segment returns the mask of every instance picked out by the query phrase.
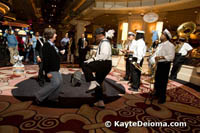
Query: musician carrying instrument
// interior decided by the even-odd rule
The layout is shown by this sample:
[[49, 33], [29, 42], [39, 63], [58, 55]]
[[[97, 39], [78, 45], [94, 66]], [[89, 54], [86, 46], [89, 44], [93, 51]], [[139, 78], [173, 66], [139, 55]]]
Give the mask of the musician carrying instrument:
[[[121, 50], [121, 52], [123, 52], [124, 55], [124, 58], [126, 60], [128, 59], [131, 62], [131, 64], [133, 64], [135, 68], [137, 68], [139, 71], [142, 71], [142, 67], [141, 66], [137, 65], [137, 62], [135, 60], [133, 60], [134, 57], [133, 57], [133, 51], [130, 52], [129, 50], [129, 43], [127, 47], [126, 50]], [[130, 42], [129, 42], [130, 43]]]

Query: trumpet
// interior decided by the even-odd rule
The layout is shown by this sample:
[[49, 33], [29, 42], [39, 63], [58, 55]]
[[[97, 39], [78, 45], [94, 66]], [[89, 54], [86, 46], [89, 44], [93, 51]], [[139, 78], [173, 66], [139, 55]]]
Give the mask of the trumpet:
[[142, 67], [137, 65], [137, 63], [136, 62], [132, 62], [132, 63], [135, 67], [136, 68], [140, 71], [142, 72]]

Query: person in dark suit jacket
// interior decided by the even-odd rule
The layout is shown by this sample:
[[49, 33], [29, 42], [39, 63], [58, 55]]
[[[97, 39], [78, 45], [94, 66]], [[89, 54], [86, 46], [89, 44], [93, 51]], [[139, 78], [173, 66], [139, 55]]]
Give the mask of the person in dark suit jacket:
[[43, 69], [44, 69], [47, 76], [50, 80], [50, 83], [49, 83], [42, 88], [37, 92], [35, 94], [35, 98], [36, 96], [35, 102], [36, 104], [40, 104], [42, 102], [47, 99], [48, 100], [56, 102], [58, 101], [58, 99], [62, 83], [63, 80], [61, 75], [59, 71], [60, 69], [60, 53], [63, 54], [64, 54], [64, 50], [60, 51], [58, 49], [55, 45], [54, 42], [56, 39], [56, 30], [52, 28], [46, 28], [44, 32], [45, 39], [47, 40], [44, 44], [43, 49], [42, 47], [43, 59]]
[[84, 32], [81, 36], [81, 37], [78, 42], [78, 46], [79, 50], [78, 48], [79, 52], [79, 62], [80, 66], [86, 59], [86, 55], [88, 50], [88, 40], [86, 38]]
[[38, 80], [39, 85], [42, 86], [44, 85], [44, 79], [45, 77], [43, 73], [43, 57], [42, 50], [44, 43], [44, 39], [43, 38], [38, 35], [40, 35], [39, 32], [36, 32], [36, 35], [35, 33], [37, 41], [36, 46], [35, 50], [36, 48], [36, 54], [37, 62], [39, 67]]
[[73, 64], [74, 62], [75, 46], [75, 41], [73, 37], [72, 36], [69, 38], [69, 42], [67, 44], [67, 63]]

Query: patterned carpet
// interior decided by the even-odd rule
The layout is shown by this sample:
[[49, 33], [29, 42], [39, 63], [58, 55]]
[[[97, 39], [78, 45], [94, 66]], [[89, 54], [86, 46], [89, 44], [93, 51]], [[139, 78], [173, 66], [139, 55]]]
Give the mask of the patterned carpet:
[[[20, 77], [12, 75], [12, 68], [0, 68], [0, 88], [1, 92], [0, 101], [0, 133], [96, 133], [104, 133], [102, 132], [111, 133], [124, 133], [128, 132], [133, 133], [143, 133], [166, 132], [170, 133], [183, 132], [187, 133], [191, 132], [196, 133], [200, 132], [200, 93], [193, 90], [193, 89], [173, 81], [170, 81], [168, 85], [167, 96], [167, 101], [165, 104], [159, 105], [155, 100], [151, 106], [150, 102], [144, 103], [145, 98], [149, 90], [150, 85], [147, 81], [149, 77], [146, 76], [142, 76], [142, 83], [139, 93], [129, 94], [127, 82], [121, 81], [120, 80], [124, 73], [124, 72], [114, 69], [112, 71], [106, 78], [110, 80], [110, 84], [117, 88], [119, 85], [123, 86], [128, 94], [120, 94], [121, 97], [111, 101], [108, 101], [106, 105], [106, 109], [101, 109], [84, 104], [76, 108], [59, 108], [43, 107], [32, 105], [32, 101], [24, 101], [13, 96], [12, 90], [17, 89], [16, 85], [21, 83], [26, 80], [28, 80], [32, 77], [36, 76], [37, 66], [26, 66], [26, 74]], [[169, 124], [171, 122], [186, 122], [187, 126], [183, 127], [173, 127], [169, 126], [163, 127], [160, 126], [156, 127], [145, 126], [139, 127], [134, 127], [132, 126], [126, 127], [122, 124], [117, 123], [122, 127], [115, 127], [114, 123], [118, 121], [121, 122], [136, 122], [140, 121], [145, 122], [161, 122]], [[60, 70], [62, 74], [66, 74], [73, 73], [77, 69], [64, 67]], [[104, 125], [108, 123], [113, 125]], [[105, 126], [111, 126], [109, 128]]]

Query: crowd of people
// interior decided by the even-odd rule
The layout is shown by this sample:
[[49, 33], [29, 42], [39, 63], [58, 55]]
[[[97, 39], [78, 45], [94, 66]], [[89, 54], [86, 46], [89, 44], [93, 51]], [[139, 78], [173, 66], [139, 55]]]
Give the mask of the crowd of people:
[[[3, 36], [5, 38], [10, 55], [10, 60], [8, 64], [9, 65], [14, 65], [16, 61], [15, 60], [13, 57], [16, 55], [24, 56], [23, 57], [23, 62], [27, 64], [37, 64], [37, 56], [38, 50], [37, 45], [40, 45], [40, 42], [44, 42], [45, 41], [45, 37], [38, 32], [35, 32], [35, 34], [31, 33], [28, 32], [26, 35], [19, 35], [17, 31], [13, 31], [10, 27], [8, 30], [6, 30]], [[88, 40], [86, 39], [86, 35], [83, 33], [77, 44], [80, 57], [75, 61], [75, 55], [76, 47], [74, 37], [67, 32], [60, 42], [59, 44], [59, 48], [61, 49], [65, 49], [66, 50], [65, 54], [61, 57], [63, 62], [73, 64], [76, 62], [79, 62], [79, 64], [85, 60], [88, 49], [89, 51]]]
[[[192, 48], [185, 38], [181, 37], [173, 42], [171, 32], [166, 29], [165, 29], [160, 37], [154, 40], [151, 47], [152, 51], [150, 56], [148, 60], [149, 62], [149, 67], [153, 76], [154, 84], [154, 88], [153, 97], [154, 99], [158, 99], [158, 104], [162, 104], [166, 102], [166, 91], [169, 77], [170, 79], [175, 79], [177, 78], [177, 74], [179, 71], [187, 56], [189, 56], [192, 50]], [[140, 85], [141, 69], [143, 62], [144, 57], [146, 53], [146, 46], [144, 38], [144, 31], [136, 31], [136, 34], [132, 32], [128, 32], [128, 42], [125, 49], [121, 51], [126, 54], [125, 55], [126, 67], [126, 72], [125, 77], [121, 80], [127, 80], [130, 85], [129, 91], [130, 90], [136, 92], [138, 92]], [[170, 77], [169, 76], [171, 64], [173, 61], [173, 66], [171, 72]]]
[[[10, 28], [3, 36], [7, 38], [8, 44], [8, 48], [10, 52], [10, 63], [13, 64], [15, 63], [13, 56], [17, 54], [24, 56], [24, 60], [28, 63], [31, 49], [33, 52], [33, 63], [39, 65], [38, 81], [42, 89], [35, 93], [36, 98], [34, 102], [38, 105], [47, 99], [53, 101], [58, 101], [58, 99], [63, 80], [59, 71], [60, 69], [61, 55], [67, 63], [74, 63], [75, 50], [76, 48], [74, 38], [67, 33], [65, 34], [64, 38], [60, 41], [61, 47], [59, 48], [55, 45], [56, 35], [57, 37], [56, 30], [52, 28], [45, 28], [42, 38], [37, 31], [34, 35], [29, 34], [25, 40], [12, 33]], [[186, 56], [190, 54], [192, 47], [186, 42], [186, 38], [180, 38], [176, 41], [172, 43], [172, 35], [166, 28], [162, 33], [161, 37], [154, 41], [152, 47], [152, 54], [149, 58], [149, 65], [155, 77], [154, 90], [154, 98], [157, 98], [160, 105], [166, 102], [166, 91], [170, 70], [171, 64], [173, 61], [173, 65], [170, 77], [172, 79], [176, 79], [179, 70]], [[89, 49], [88, 45], [88, 41], [83, 32], [78, 42], [79, 64], [84, 74], [86, 81], [90, 83], [89, 87], [86, 93], [94, 92], [97, 102], [93, 105], [103, 108], [105, 107], [103, 94], [102, 83], [111, 70], [112, 66], [112, 50], [110, 40], [105, 36], [105, 32], [103, 28], [97, 28], [95, 32], [96, 41], [98, 42], [98, 48], [94, 57], [86, 60], [86, 54]], [[128, 42], [126, 45], [125, 49], [121, 50], [125, 55], [126, 67], [126, 72], [125, 77], [121, 80], [125, 80], [129, 81], [130, 86], [129, 90], [133, 92], [138, 92], [140, 88], [141, 74], [141, 70], [147, 49], [145, 41], [145, 32], [138, 30], [135, 32], [128, 32]], [[46, 80], [49, 84], [45, 85]]]

